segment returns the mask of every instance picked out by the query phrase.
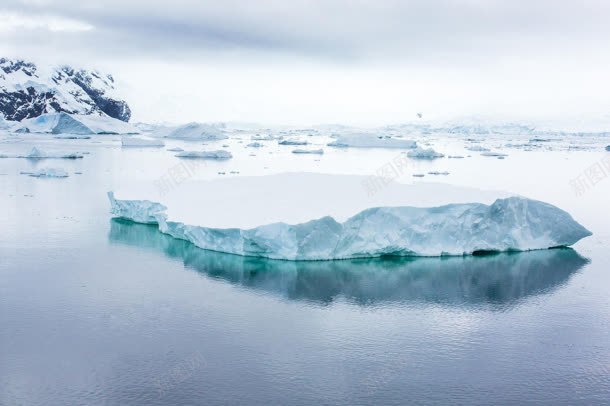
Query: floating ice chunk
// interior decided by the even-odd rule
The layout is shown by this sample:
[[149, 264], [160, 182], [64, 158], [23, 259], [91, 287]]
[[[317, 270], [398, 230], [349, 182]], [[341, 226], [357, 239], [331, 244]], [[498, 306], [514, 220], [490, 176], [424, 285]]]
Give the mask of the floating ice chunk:
[[336, 136], [336, 139], [328, 144], [328, 146], [341, 147], [373, 148], [402, 148], [409, 149], [416, 148], [417, 146], [416, 142], [412, 140], [403, 139], [386, 136], [382, 136], [364, 133], [353, 133], [349, 134], [344, 134]]
[[428, 174], [433, 175], [441, 175], [445, 176], [450, 174], [449, 173], [448, 171], [429, 171]]
[[175, 155], [176, 157], [185, 158], [191, 158], [210, 159], [223, 160], [230, 159], [234, 156], [228, 151], [224, 150], [214, 150], [212, 151], [184, 151], [180, 152]]
[[426, 175], [424, 174], [416, 173], [418, 174], [414, 174], [411, 176], [415, 177], [422, 178]]
[[293, 139], [283, 139], [277, 142], [280, 145], [290, 145], [294, 146], [303, 145], [307, 145], [308, 143], [309, 142], [305, 140]]
[[464, 156], [460, 155], [449, 155], [448, 158], [453, 159], [464, 159]]
[[167, 151], [174, 152], [180, 152], [185, 151], [182, 148], [178, 147], [174, 147], [172, 148], [168, 148]]
[[228, 137], [223, 131], [216, 126], [208, 124], [192, 122], [175, 128], [169, 131], [165, 136], [167, 138], [191, 140], [200, 140], [211, 141], [227, 139]]
[[17, 158], [40, 159], [50, 159], [54, 158], [61, 159], [74, 159], [83, 158], [84, 153], [78, 152], [56, 152], [58, 151], [50, 152], [44, 151], [36, 147], [33, 147], [29, 154], [24, 155], [22, 154], [10, 154], [0, 153], [0, 158]]
[[608, 151], [610, 151], [610, 145], [606, 146], [605, 150]]
[[19, 173], [27, 175], [34, 177], [47, 178], [64, 178], [69, 176], [67, 172], [60, 168], [42, 168], [33, 172], [29, 172], [23, 171]]
[[164, 147], [165, 144], [162, 140], [149, 138], [133, 137], [129, 137], [123, 136], [121, 139], [121, 143], [122, 147]]
[[259, 148], [265, 146], [261, 143], [257, 142], [255, 142], [247, 144], [247, 147], [255, 148]]
[[322, 149], [295, 149], [291, 152], [297, 154], [320, 154], [318, 155], [324, 154], [324, 150]]
[[168, 208], [161, 204], [144, 200], [135, 201], [125, 200], [115, 200], [113, 192], [108, 192], [108, 196], [111, 202], [112, 208], [111, 207], [112, 212], [116, 217], [125, 218], [139, 223], [150, 224], [158, 224], [158, 214], [162, 213]]
[[483, 152], [480, 154], [481, 156], [494, 157], [503, 158], [508, 156], [507, 154], [499, 152], [487, 151], [488, 152]]
[[417, 147], [417, 148], [407, 152], [407, 156], [411, 158], [422, 159], [433, 159], [440, 158], [444, 157], [444, 155], [435, 151], [435, 150], [431, 148], [425, 149], [426, 148]]
[[160, 231], [176, 238], [186, 240], [203, 249], [240, 255], [289, 260], [322, 260], [395, 256], [432, 256], [461, 255], [492, 251], [523, 251], [568, 246], [592, 234], [564, 211], [547, 203], [519, 197], [499, 199], [490, 205], [478, 203], [453, 204], [430, 208], [408, 207], [380, 207], [367, 209], [341, 223], [329, 216], [299, 224], [273, 223], [248, 229], [232, 228], [212, 228], [181, 223], [168, 220], [165, 206], [146, 200], [119, 200], [109, 191], [112, 212], [114, 216], [138, 222], [158, 224]]

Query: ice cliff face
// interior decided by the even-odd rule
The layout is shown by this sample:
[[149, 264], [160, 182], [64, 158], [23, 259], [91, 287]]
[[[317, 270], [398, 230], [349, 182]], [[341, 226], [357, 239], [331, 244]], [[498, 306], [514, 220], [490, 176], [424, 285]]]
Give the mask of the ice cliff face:
[[44, 113], [63, 112], [74, 114], [92, 114], [112, 117], [126, 122], [130, 119], [131, 111], [127, 103], [119, 98], [116, 91], [113, 77], [94, 71], [78, 70], [65, 66], [53, 70], [48, 74], [41, 73], [35, 64], [18, 60], [13, 61], [5, 58], [0, 58], [0, 111], [7, 120], [19, 121], [23, 119], [37, 117]]
[[490, 205], [474, 203], [449, 205], [431, 208], [401, 207], [383, 207], [367, 209], [341, 223], [329, 216], [296, 225], [277, 223], [246, 229], [224, 229], [190, 225], [169, 221], [165, 212], [165, 206], [145, 200], [118, 200], [109, 192], [113, 215], [137, 222], [158, 224], [160, 231], [176, 238], [186, 240], [203, 249], [240, 255], [289, 260], [320, 260], [398, 256], [435, 256], [472, 254], [483, 251], [525, 251], [572, 245], [591, 233], [575, 221], [568, 213], [550, 204], [519, 197], [499, 199]]

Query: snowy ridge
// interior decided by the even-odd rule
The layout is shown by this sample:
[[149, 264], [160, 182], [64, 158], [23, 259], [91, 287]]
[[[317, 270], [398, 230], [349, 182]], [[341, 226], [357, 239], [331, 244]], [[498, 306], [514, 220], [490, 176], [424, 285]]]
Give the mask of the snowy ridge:
[[367, 209], [341, 223], [329, 216], [294, 225], [275, 223], [247, 229], [233, 228], [224, 229], [190, 225], [169, 221], [165, 212], [167, 208], [161, 204], [145, 200], [118, 200], [109, 192], [112, 213], [117, 217], [143, 223], [158, 224], [160, 231], [176, 238], [186, 240], [203, 249], [240, 255], [289, 260], [322, 260], [395, 256], [436, 256], [472, 254], [483, 251], [526, 251], [571, 245], [592, 234], [575, 221], [565, 211], [546, 203], [519, 197], [499, 199], [490, 205], [477, 203], [453, 204], [430, 208], [404, 207], [380, 207]]
[[18, 60], [13, 61], [5, 58], [0, 58], [0, 111], [7, 120], [19, 121], [23, 119], [36, 117], [44, 113], [64, 112], [74, 114], [79, 114], [107, 116], [127, 122], [132, 114], [128, 104], [117, 96], [113, 77], [96, 71], [76, 70], [68, 66], [64, 66], [54, 69], [48, 74], [42, 74], [35, 64]]

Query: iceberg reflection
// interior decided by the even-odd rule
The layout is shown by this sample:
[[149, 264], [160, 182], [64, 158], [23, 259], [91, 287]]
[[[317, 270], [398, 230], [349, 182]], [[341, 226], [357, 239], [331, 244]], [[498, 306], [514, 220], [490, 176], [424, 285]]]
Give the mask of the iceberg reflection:
[[159, 232], [156, 225], [145, 225], [119, 219], [112, 219], [109, 237], [110, 242], [161, 251], [169, 257], [181, 259], [185, 266], [211, 277], [219, 279], [247, 288], [275, 294], [291, 300], [304, 300], [324, 304], [340, 299], [364, 305], [393, 302], [434, 303], [449, 305], [512, 305], [529, 296], [549, 292], [567, 282], [571, 276], [589, 262], [570, 248], [478, 256], [431, 258], [384, 258], [352, 260], [303, 262], [283, 261], [233, 255], [202, 250], [189, 242], [175, 239]]

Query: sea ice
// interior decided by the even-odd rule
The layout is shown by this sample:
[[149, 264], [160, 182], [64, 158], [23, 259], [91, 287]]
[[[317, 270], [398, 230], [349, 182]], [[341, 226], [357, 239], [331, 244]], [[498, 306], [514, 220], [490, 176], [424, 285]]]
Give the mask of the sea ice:
[[212, 151], [184, 151], [180, 152], [175, 155], [176, 157], [185, 158], [192, 158], [209, 159], [224, 160], [229, 159], [233, 157], [229, 151], [223, 150], [214, 150]]
[[343, 134], [335, 136], [335, 140], [327, 144], [328, 146], [341, 147], [373, 148], [400, 148], [409, 149], [416, 148], [417, 146], [416, 142], [412, 140], [402, 139], [386, 136], [380, 136], [372, 134], [362, 133], [352, 133], [350, 134]]
[[67, 172], [60, 168], [42, 168], [33, 172], [29, 172], [23, 171], [19, 173], [27, 175], [34, 177], [47, 178], [64, 178], [69, 176]]
[[605, 147], [606, 151], [610, 151], [610, 145], [608, 145], [607, 147], [606, 145], [606, 149]]
[[121, 139], [121, 143], [122, 147], [164, 147], [165, 144], [162, 140], [149, 138], [133, 137], [129, 137], [123, 136]]
[[214, 228], [199, 226], [168, 220], [167, 207], [159, 203], [146, 200], [118, 200], [112, 192], [108, 192], [113, 216], [144, 223], [157, 224], [160, 231], [176, 238], [186, 240], [203, 249], [240, 255], [289, 260], [322, 260], [392, 256], [433, 256], [464, 255], [490, 251], [523, 251], [568, 246], [592, 234], [579, 224], [566, 212], [550, 204], [521, 197], [498, 199], [491, 205], [479, 203], [451, 204], [432, 208], [410, 207], [377, 207], [366, 209], [340, 223], [329, 216], [294, 225], [278, 222], [248, 229], [234, 228]]
[[433, 159], [440, 158], [444, 157], [444, 155], [435, 151], [435, 150], [431, 148], [425, 149], [426, 148], [417, 147], [417, 148], [407, 152], [407, 156], [411, 158], [422, 159]]
[[259, 148], [265, 146], [261, 143], [257, 142], [254, 142], [247, 144], [247, 147], [255, 148]]

